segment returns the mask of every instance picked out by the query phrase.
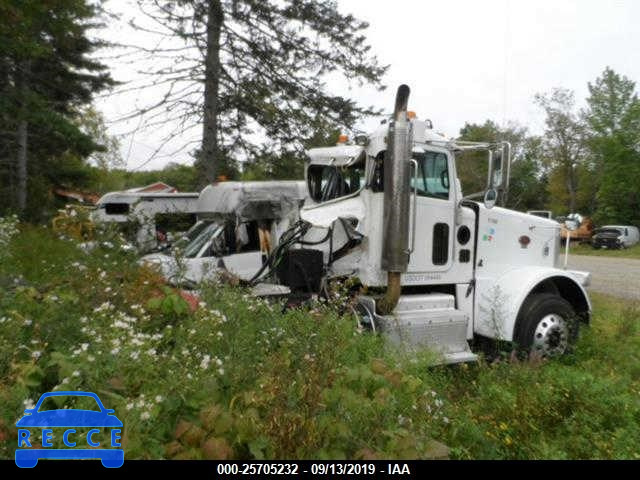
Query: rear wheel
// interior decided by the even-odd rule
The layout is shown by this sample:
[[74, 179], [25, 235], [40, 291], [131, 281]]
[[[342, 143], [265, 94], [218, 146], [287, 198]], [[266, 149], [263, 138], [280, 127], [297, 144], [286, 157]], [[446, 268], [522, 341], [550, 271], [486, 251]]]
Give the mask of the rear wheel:
[[579, 321], [574, 309], [566, 300], [555, 294], [546, 293], [532, 295], [526, 300], [522, 307], [516, 323], [516, 329], [514, 337], [518, 350], [527, 353], [544, 358], [551, 358], [560, 356], [568, 352], [577, 341], [579, 325]]

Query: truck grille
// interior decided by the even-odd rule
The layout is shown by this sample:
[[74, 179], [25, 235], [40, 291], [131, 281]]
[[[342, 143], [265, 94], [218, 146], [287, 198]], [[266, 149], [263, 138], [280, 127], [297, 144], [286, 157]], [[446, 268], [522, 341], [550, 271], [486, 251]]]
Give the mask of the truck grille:
[[433, 242], [432, 261], [434, 265], [445, 265], [448, 261], [449, 226], [447, 223], [437, 223], [434, 225], [433, 236]]

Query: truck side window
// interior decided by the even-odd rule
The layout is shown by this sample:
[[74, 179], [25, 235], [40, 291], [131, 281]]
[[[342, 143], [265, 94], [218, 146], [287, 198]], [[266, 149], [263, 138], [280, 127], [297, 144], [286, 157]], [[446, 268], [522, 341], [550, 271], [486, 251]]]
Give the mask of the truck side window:
[[130, 205], [127, 203], [108, 203], [104, 205], [106, 215], [128, 215], [130, 211]]
[[449, 190], [450, 186], [447, 157], [445, 153], [428, 151], [421, 153], [414, 152], [413, 157], [418, 163], [417, 185], [412, 176], [411, 183], [412, 189], [417, 188], [418, 195], [423, 196], [445, 199], [449, 199]]

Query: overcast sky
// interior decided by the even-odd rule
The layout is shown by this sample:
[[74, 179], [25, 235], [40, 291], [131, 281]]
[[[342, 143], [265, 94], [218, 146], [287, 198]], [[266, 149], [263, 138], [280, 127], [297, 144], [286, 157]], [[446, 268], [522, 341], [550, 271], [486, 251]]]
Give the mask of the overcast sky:
[[[346, 91], [346, 85], [340, 78], [332, 79], [329, 84], [336, 93], [347, 94], [361, 103], [391, 110], [396, 86], [406, 82], [411, 88], [410, 109], [415, 110], [420, 118], [432, 119], [435, 130], [454, 137], [465, 122], [484, 122], [487, 118], [498, 122], [515, 121], [538, 133], [542, 132], [544, 118], [533, 102], [533, 95], [559, 86], [575, 90], [577, 102], [581, 105], [588, 94], [587, 82], [593, 82], [607, 65], [638, 83], [640, 79], [640, 3], [636, 0], [538, 0], [525, 2], [516, 0], [447, 0], [443, 1], [417, 0], [338, 0], [342, 12], [351, 13], [370, 24], [367, 34], [372, 50], [382, 63], [391, 65], [384, 82], [389, 88], [382, 93], [363, 88]], [[192, 163], [188, 152], [169, 157], [161, 156], [145, 164], [150, 154], [160, 143], [161, 132], [157, 129], [132, 135], [120, 135], [136, 126], [132, 124], [110, 123], [110, 132], [121, 137], [123, 154], [129, 168], [160, 168], [169, 161]], [[139, 102], [144, 103], [159, 93], [148, 92], [101, 98], [96, 104], [110, 122]], [[111, 25], [105, 34], [109, 38], [118, 40], [124, 35], [136, 41], [146, 41], [139, 33], [133, 38], [125, 25]], [[115, 78], [128, 80], [131, 67], [118, 60], [109, 60]], [[124, 20], [136, 14], [129, 0], [111, 0], [110, 4], [122, 10]], [[378, 123], [379, 118], [361, 122], [360, 128], [368, 130]], [[176, 148], [175, 143], [162, 150], [167, 154]]]

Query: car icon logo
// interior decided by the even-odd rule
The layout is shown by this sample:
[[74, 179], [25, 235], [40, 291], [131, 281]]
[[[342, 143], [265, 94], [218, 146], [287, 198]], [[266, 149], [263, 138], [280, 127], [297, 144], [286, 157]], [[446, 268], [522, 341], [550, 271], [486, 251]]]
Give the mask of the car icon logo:
[[[114, 414], [114, 410], [106, 409], [95, 393], [79, 391], [59, 391], [42, 394], [34, 408], [24, 410], [25, 415], [15, 424], [18, 429], [18, 448], [15, 452], [15, 463], [20, 468], [34, 468], [39, 459], [99, 459], [106, 468], [118, 468], [124, 463], [124, 453], [120, 443], [122, 423]], [[40, 411], [44, 401], [52, 397], [66, 397], [58, 400], [71, 401], [81, 400], [90, 405], [92, 409], [68, 408], [60, 408]], [[97, 438], [101, 433], [101, 428], [109, 432], [108, 443]], [[65, 448], [53, 448], [54, 437], [59, 442], [61, 437]], [[41, 446], [35, 442], [36, 432], [41, 429]], [[85, 435], [78, 431], [89, 429]], [[90, 448], [81, 448], [84, 442]]]

